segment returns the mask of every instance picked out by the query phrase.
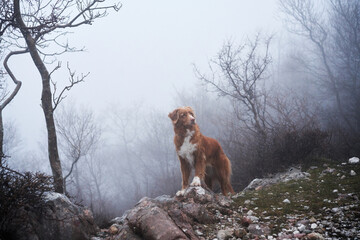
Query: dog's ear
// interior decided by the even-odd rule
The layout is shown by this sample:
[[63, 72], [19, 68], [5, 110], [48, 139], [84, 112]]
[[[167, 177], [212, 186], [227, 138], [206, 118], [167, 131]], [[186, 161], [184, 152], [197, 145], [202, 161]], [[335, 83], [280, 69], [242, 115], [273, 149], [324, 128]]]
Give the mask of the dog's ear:
[[174, 111], [168, 114], [168, 116], [172, 121], [175, 125], [178, 121], [179, 119], [179, 109], [175, 109]]

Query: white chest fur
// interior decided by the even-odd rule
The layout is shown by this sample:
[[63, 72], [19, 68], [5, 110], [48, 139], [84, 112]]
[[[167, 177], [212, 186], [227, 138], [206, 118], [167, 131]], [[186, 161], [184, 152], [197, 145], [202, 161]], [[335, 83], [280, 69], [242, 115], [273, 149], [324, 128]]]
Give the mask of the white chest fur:
[[190, 165], [190, 166], [194, 166], [194, 154], [193, 156], [194, 151], [196, 151], [197, 144], [194, 144], [190, 142], [191, 139], [195, 132], [193, 131], [187, 130], [183, 143], [178, 151], [178, 155], [186, 160], [187, 160]]

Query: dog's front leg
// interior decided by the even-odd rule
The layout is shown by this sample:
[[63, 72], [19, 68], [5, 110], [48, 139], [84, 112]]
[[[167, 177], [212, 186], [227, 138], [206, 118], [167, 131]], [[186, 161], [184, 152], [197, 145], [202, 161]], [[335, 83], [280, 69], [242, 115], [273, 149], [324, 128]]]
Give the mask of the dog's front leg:
[[195, 166], [195, 175], [193, 180], [191, 184], [189, 185], [194, 186], [201, 186], [201, 184], [204, 180], [206, 168], [206, 163], [205, 154], [201, 152], [199, 152], [196, 157]]
[[189, 179], [191, 171], [191, 169], [189, 163], [183, 158], [179, 156], [180, 163], [181, 167], [182, 177], [182, 189], [176, 193], [177, 196], [184, 195], [185, 191], [189, 184]]

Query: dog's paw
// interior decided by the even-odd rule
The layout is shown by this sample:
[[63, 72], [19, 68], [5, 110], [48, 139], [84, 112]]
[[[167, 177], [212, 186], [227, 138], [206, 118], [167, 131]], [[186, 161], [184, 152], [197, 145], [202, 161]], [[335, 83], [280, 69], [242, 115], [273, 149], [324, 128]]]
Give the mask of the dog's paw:
[[199, 186], [201, 186], [201, 182], [199, 177], [195, 176], [191, 184], [190, 185], [194, 187]]
[[181, 189], [183, 190], [179, 190], [176, 194], [177, 197], [184, 196], [186, 189]]

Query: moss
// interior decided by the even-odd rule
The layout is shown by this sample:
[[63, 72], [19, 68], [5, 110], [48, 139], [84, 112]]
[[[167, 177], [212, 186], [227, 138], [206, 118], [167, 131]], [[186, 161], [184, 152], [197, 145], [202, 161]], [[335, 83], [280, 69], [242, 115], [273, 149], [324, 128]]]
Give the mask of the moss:
[[[253, 210], [260, 221], [268, 222], [273, 229], [273, 233], [277, 233], [285, 223], [289, 221], [293, 215], [297, 219], [308, 219], [312, 216], [323, 213], [335, 207], [339, 207], [350, 204], [351, 200], [348, 193], [351, 193], [360, 196], [360, 164], [354, 165], [344, 165], [325, 159], [317, 159], [312, 162], [312, 166], [316, 166], [316, 168], [309, 166], [304, 166], [301, 168], [311, 174], [309, 180], [290, 181], [285, 183], [281, 183], [266, 187], [257, 191], [250, 191], [235, 199], [235, 208], [244, 207]], [[358, 174], [355, 176], [350, 176], [350, 170], [354, 170]], [[284, 203], [284, 199], [288, 199], [291, 203]]]

